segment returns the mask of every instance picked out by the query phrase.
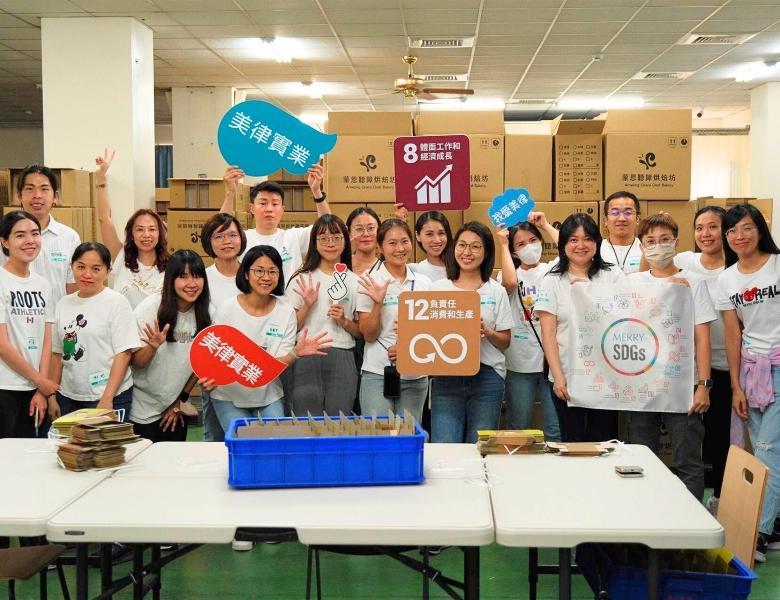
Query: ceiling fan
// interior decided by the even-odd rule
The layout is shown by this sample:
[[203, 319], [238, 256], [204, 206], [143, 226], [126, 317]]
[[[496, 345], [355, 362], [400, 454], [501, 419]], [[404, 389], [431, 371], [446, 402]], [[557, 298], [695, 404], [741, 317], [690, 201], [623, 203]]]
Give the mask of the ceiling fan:
[[408, 65], [407, 76], [403, 78], [396, 79], [394, 83], [395, 93], [402, 93], [404, 97], [425, 100], [433, 100], [438, 98], [437, 94], [469, 95], [473, 95], [475, 90], [468, 88], [421, 87], [426, 83], [423, 77], [415, 75], [413, 71], [413, 66], [418, 60], [416, 56], [407, 55], [402, 58], [404, 63]]

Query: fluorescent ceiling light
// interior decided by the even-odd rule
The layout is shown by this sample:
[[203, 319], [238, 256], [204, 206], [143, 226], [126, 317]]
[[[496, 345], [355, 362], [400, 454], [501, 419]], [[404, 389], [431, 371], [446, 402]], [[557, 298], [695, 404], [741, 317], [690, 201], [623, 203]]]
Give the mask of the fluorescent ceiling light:
[[422, 110], [438, 111], [479, 110], [504, 110], [506, 106], [504, 100], [494, 99], [480, 99], [459, 97], [453, 98], [438, 98], [434, 100], [418, 100], [418, 105]]
[[307, 94], [310, 98], [315, 99], [321, 99], [325, 91], [324, 86], [317, 82], [300, 82], [300, 86], [302, 93]]
[[565, 110], [580, 110], [584, 111], [597, 110], [606, 110], [620, 108], [642, 108], [644, 105], [644, 99], [637, 97], [619, 97], [606, 99], [600, 98], [563, 98], [556, 103], [557, 108]]
[[761, 78], [771, 76], [778, 72], [778, 68], [780, 65], [776, 62], [768, 61], [766, 62], [755, 62], [743, 66], [735, 77], [736, 82], [748, 82], [758, 78]]
[[280, 63], [291, 63], [293, 59], [293, 54], [295, 49], [295, 45], [292, 40], [285, 38], [259, 38], [260, 48], [263, 55]]

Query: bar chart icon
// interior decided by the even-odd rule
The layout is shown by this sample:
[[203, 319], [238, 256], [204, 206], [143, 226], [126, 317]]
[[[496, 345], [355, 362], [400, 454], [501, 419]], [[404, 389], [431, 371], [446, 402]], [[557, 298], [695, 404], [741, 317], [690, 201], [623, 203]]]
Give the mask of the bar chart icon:
[[448, 164], [440, 174], [433, 179], [426, 175], [415, 185], [417, 197], [417, 203], [421, 205], [426, 204], [451, 204], [451, 173], [454, 165]]

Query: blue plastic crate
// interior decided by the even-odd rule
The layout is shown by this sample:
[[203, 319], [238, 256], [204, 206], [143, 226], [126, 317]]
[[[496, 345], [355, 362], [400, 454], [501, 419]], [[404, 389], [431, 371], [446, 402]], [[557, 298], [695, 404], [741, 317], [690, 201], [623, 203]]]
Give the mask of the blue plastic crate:
[[[273, 488], [418, 484], [424, 481], [423, 451], [426, 434], [419, 424], [415, 422], [415, 434], [392, 436], [357, 436], [282, 438], [238, 438], [235, 434], [237, 428], [259, 420], [255, 418], [233, 420], [224, 438], [229, 454], [229, 485], [236, 488]], [[279, 419], [262, 419], [263, 422], [292, 421], [292, 417]], [[308, 422], [307, 417], [298, 417], [297, 421]], [[325, 417], [314, 417], [314, 420], [322, 421]], [[388, 417], [378, 417], [386, 422]]]
[[[734, 574], [722, 574], [667, 570], [661, 570], [659, 574], [659, 591], [662, 600], [742, 600], [747, 599], [750, 593], [753, 580], [757, 579], [757, 575], [735, 556], [729, 564], [738, 572]], [[610, 600], [633, 600], [647, 597], [647, 570], [630, 567], [610, 566], [608, 577], [608, 592]]]

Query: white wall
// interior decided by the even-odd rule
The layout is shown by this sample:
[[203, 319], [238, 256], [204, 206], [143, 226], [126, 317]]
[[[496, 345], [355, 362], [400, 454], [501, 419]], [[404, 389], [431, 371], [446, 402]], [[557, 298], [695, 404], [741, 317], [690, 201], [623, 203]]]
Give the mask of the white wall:
[[43, 162], [43, 130], [39, 128], [0, 128], [0, 168], [11, 167], [20, 167]]
[[750, 197], [750, 137], [746, 135], [696, 135], [695, 130], [692, 139], [692, 156], [691, 197], [696, 198], [704, 196], [727, 197]]

